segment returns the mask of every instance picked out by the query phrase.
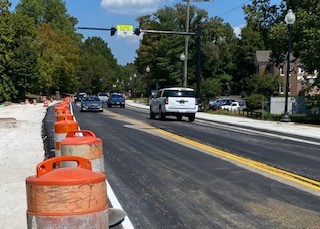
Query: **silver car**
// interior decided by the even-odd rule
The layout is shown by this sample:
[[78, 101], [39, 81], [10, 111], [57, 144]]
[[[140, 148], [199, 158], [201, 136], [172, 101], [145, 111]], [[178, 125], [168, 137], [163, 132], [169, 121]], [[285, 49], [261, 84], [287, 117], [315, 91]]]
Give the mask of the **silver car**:
[[103, 104], [99, 97], [95, 96], [87, 96], [83, 98], [81, 102], [81, 111], [96, 111], [103, 112]]

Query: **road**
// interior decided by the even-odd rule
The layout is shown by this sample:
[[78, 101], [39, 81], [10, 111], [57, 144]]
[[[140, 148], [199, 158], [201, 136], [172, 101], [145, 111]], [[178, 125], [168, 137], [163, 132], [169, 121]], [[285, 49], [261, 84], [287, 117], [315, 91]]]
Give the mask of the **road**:
[[[249, 164], [243, 164], [241, 160], [228, 157], [226, 153], [243, 157], [308, 177], [314, 180], [320, 181], [319, 165], [320, 155], [319, 147], [311, 143], [303, 143], [292, 140], [284, 140], [279, 136], [220, 125], [208, 122], [197, 122], [177, 121], [173, 118], [166, 121], [150, 120], [146, 111], [135, 109], [108, 108], [102, 113], [80, 113], [78, 107], [74, 105], [74, 114], [81, 128], [91, 130], [99, 137], [103, 139], [106, 168], [109, 182], [122, 206], [127, 213], [135, 228], [319, 228], [320, 212], [320, 199], [319, 191], [306, 188], [298, 182], [289, 182], [276, 174], [265, 173]], [[168, 132], [176, 134], [171, 136]]]

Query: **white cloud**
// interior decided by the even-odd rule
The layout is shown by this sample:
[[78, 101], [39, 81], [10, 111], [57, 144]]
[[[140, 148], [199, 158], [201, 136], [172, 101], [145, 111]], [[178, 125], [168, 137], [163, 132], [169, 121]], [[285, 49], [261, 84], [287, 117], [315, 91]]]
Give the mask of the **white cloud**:
[[110, 12], [111, 12], [119, 14], [126, 14], [130, 15], [139, 14], [146, 14], [155, 12], [157, 10], [160, 0], [101, 0], [100, 6]]
[[237, 26], [233, 28], [235, 30], [233, 31], [239, 39], [241, 36], [241, 31], [243, 27], [244, 29], [245, 25], [246, 24], [242, 24], [242, 25]]

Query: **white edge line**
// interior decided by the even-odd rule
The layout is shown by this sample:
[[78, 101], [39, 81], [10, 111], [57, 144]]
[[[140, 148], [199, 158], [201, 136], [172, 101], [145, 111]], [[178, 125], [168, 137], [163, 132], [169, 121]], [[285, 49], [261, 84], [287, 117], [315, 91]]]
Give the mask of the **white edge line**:
[[[115, 195], [111, 186], [107, 180], [106, 178], [105, 182], [106, 180], [107, 191], [107, 195], [113, 207], [116, 208], [123, 210], [122, 206], [121, 205]], [[124, 220], [121, 224], [124, 229], [134, 229], [133, 225], [132, 225], [131, 221], [128, 216], [125, 216]], [[71, 110], [70, 108], [72, 115], [73, 113], [72, 105], [70, 102], [69, 106], [70, 104]], [[75, 117], [74, 115], [74, 120], [76, 121]], [[79, 126], [78, 128], [80, 130], [81, 130]]]
[[[106, 178], [107, 189], [108, 197], [111, 203], [113, 208], [115, 208], [123, 210], [122, 206], [121, 205], [115, 195], [109, 183]], [[134, 228], [128, 216], [126, 216], [124, 221], [120, 224], [126, 229], [132, 229]]]

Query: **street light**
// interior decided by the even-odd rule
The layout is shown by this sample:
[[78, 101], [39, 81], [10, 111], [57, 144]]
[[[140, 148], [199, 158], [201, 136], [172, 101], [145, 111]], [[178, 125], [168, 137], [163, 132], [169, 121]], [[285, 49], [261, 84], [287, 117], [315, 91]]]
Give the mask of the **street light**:
[[[134, 73], [133, 78], [133, 98], [137, 97], [135, 95], [135, 91], [136, 79], [137, 75], [138, 74]], [[131, 77], [130, 76], [130, 78], [131, 78]], [[135, 99], [134, 100], [135, 102]]]
[[150, 68], [148, 65], [146, 68], [147, 80], [146, 78], [147, 86], [147, 96], [149, 92], [149, 84], [151, 81], [151, 79], [149, 79]]
[[182, 61], [182, 86], [185, 87], [186, 87], [185, 83], [184, 82], [184, 78], [185, 80], [184, 75], [184, 70], [183, 72], [184, 68], [184, 65], [183, 64], [186, 58], [185, 54], [182, 52], [180, 56], [180, 60]]
[[288, 45], [287, 64], [287, 70], [286, 79], [285, 90], [286, 88], [285, 95], [285, 105], [284, 114], [281, 118], [280, 121], [283, 122], [291, 122], [288, 111], [288, 102], [289, 84], [290, 65], [290, 60], [291, 42], [291, 35], [292, 25], [295, 21], [296, 18], [295, 15], [291, 9], [289, 9], [288, 12], [285, 17], [285, 21], [288, 26]]

